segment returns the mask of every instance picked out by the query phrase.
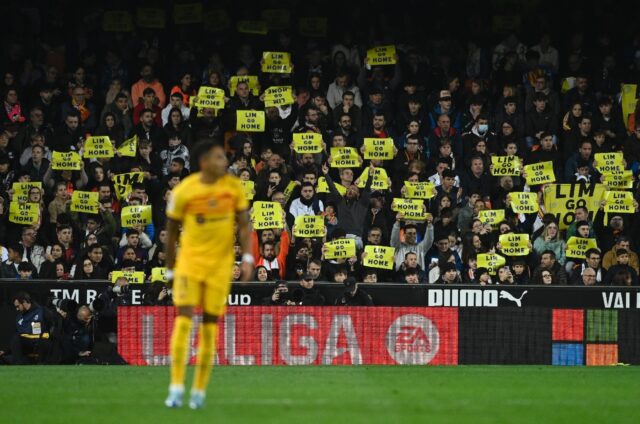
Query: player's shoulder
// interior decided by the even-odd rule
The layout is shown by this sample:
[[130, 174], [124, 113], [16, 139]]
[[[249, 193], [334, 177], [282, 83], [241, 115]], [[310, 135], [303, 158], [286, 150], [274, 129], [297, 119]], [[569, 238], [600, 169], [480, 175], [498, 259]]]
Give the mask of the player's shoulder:
[[189, 175], [182, 180], [173, 190], [177, 192], [184, 192], [189, 190], [200, 183], [200, 173], [196, 172]]
[[221, 182], [224, 184], [236, 187], [241, 187], [241, 180], [236, 176], [232, 174], [228, 173], [222, 177]]

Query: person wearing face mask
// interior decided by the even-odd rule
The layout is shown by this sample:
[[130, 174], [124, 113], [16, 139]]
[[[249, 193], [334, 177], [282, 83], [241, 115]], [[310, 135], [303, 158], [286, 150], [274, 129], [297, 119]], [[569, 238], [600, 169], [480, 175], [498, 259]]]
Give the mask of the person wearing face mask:
[[492, 146], [491, 151], [496, 151], [495, 147], [497, 142], [495, 133], [489, 130], [489, 120], [487, 115], [483, 113], [480, 114], [475, 117], [475, 123], [469, 132], [462, 135], [463, 155], [464, 160], [468, 160], [472, 153], [474, 147], [479, 140], [483, 140], [487, 146]]
[[180, 158], [184, 160], [185, 167], [188, 171], [190, 163], [190, 156], [188, 148], [182, 144], [182, 141], [177, 134], [171, 137], [168, 142], [168, 148], [161, 151], [160, 153], [160, 157], [163, 163], [163, 175], [168, 175], [170, 166], [172, 161], [176, 158]]

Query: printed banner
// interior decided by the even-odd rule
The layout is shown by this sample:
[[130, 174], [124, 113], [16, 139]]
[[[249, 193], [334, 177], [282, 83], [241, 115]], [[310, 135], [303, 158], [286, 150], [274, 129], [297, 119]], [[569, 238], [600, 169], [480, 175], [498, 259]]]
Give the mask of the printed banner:
[[634, 179], [632, 170], [624, 170], [626, 171], [618, 172], [604, 173], [602, 182], [606, 185], [609, 190], [622, 190], [629, 189], [633, 188]]
[[546, 187], [544, 193], [544, 203], [546, 212], [556, 215], [557, 220], [560, 225], [560, 229], [567, 229], [575, 219], [575, 208], [582, 206], [587, 208], [589, 212], [589, 220], [593, 221], [596, 212], [599, 208], [601, 200], [603, 200], [605, 192], [605, 187], [601, 184], [588, 184], [574, 183], [572, 184], [554, 184]]
[[255, 96], [259, 96], [260, 86], [259, 81], [257, 76], [231, 76], [229, 80], [229, 87], [231, 95], [235, 94], [238, 83], [242, 82], [246, 82], [251, 92]]
[[335, 168], [357, 168], [361, 167], [360, 158], [356, 148], [352, 147], [331, 147], [330, 152], [331, 156], [330, 167]]
[[623, 84], [621, 92], [622, 94], [621, 98], [622, 116], [626, 128], [627, 121], [630, 114], [634, 113], [637, 101], [637, 84]]
[[86, 139], [83, 150], [83, 158], [110, 158], [114, 157], [114, 151], [112, 143], [108, 136], [91, 136]]
[[32, 188], [38, 188], [42, 194], [42, 182], [14, 182], [12, 185], [13, 195], [11, 200], [15, 202], [22, 203], [27, 203], [29, 199], [29, 193]]
[[293, 95], [292, 86], [273, 86], [264, 91], [264, 97], [265, 107], [279, 107], [295, 103], [295, 99]]
[[159, 281], [167, 283], [166, 282], [168, 281], [166, 277], [166, 267], [153, 267], [151, 271], [151, 279], [150, 277], [151, 282], [155, 282]]
[[117, 174], [113, 176], [112, 180], [113, 182], [115, 193], [118, 199], [122, 200], [127, 198], [132, 191], [132, 185], [135, 183], [144, 183], [144, 172], [131, 172], [129, 173]]
[[236, 129], [237, 131], [248, 132], [265, 132], [265, 115], [264, 111], [246, 110], [236, 110], [236, 116], [237, 120]]
[[420, 221], [425, 221], [429, 215], [426, 210], [426, 207], [423, 200], [421, 199], [394, 198], [391, 207], [392, 211], [399, 212], [403, 214], [403, 219], [407, 220]]
[[635, 213], [633, 193], [624, 191], [608, 191], [605, 195], [605, 206], [604, 211], [607, 213]]
[[287, 52], [263, 52], [262, 59], [261, 69], [263, 73], [277, 73], [290, 74], [292, 71], [291, 55]]
[[16, 224], [25, 225], [34, 225], [38, 223], [40, 218], [40, 211], [38, 203], [19, 203], [15, 201], [11, 201], [9, 207], [9, 221]]
[[143, 284], [145, 280], [145, 275], [143, 271], [119, 271], [115, 270], [111, 272], [111, 282], [114, 283], [118, 280], [117, 279], [122, 277], [126, 278], [129, 284]]
[[503, 234], [499, 236], [500, 251], [507, 256], [526, 256], [530, 254], [529, 243], [530, 243], [529, 234], [515, 234], [509, 233], [507, 234]]
[[295, 226], [293, 230], [294, 237], [308, 238], [323, 237], [325, 233], [324, 217], [321, 215], [303, 215], [295, 217]]
[[[389, 189], [389, 179], [385, 169], [379, 167], [374, 169], [373, 180], [371, 184], [371, 191], [381, 190], [385, 190]], [[369, 169], [365, 168], [362, 173], [358, 179], [357, 187], [361, 188], [365, 187], [369, 177]]]
[[136, 206], [127, 206], [122, 208], [121, 215], [121, 226], [124, 228], [131, 228], [135, 226], [142, 225], [147, 225], [152, 223], [152, 205], [138, 205]]
[[343, 238], [328, 242], [324, 243], [325, 250], [324, 253], [324, 259], [344, 259], [354, 257], [356, 254], [356, 244], [354, 239]]
[[500, 255], [494, 254], [485, 254], [481, 253], [477, 255], [477, 268], [486, 268], [490, 275], [496, 275], [499, 267], [506, 264], [506, 259]]
[[297, 185], [295, 181], [290, 181], [284, 191], [285, 198], [287, 202], [288, 202], [293, 192]]
[[118, 147], [117, 152], [119, 152], [120, 156], [129, 157], [136, 157], [137, 153], [137, 148], [138, 138], [136, 134], [130, 138], [124, 141], [120, 147]]
[[435, 197], [435, 185], [431, 182], [413, 182], [405, 181], [404, 186], [406, 189], [406, 197], [413, 199], [429, 199]]
[[256, 230], [271, 229], [280, 229], [284, 227], [282, 208], [278, 202], [260, 201], [253, 202], [252, 213], [253, 228]]
[[362, 265], [366, 267], [385, 269], [394, 269], [394, 262], [395, 248], [386, 246], [380, 246], [368, 245], [364, 247], [364, 252], [362, 256]]
[[70, 205], [70, 209], [72, 212], [76, 212], [92, 214], [99, 214], [99, 192], [91, 192], [75, 190], [72, 195]]
[[75, 152], [58, 152], [54, 151], [52, 154], [51, 166], [53, 170], [81, 170], [81, 162], [82, 160], [79, 155]]
[[[330, 190], [327, 182], [325, 178], [326, 177], [319, 177], [318, 179], [316, 191], [318, 193], [330, 193]], [[347, 188], [338, 183], [337, 184], [334, 180], [334, 184], [337, 190], [341, 196], [343, 196], [347, 193]]]
[[522, 164], [520, 158], [516, 156], [492, 156], [491, 159], [492, 164], [491, 171], [492, 176], [520, 176], [520, 171]]
[[566, 249], [566, 258], [576, 258], [584, 260], [586, 255], [586, 251], [592, 248], [598, 249], [597, 240], [592, 238], [584, 238], [572, 236], [567, 242]]
[[497, 227], [499, 223], [505, 220], [505, 212], [504, 208], [499, 210], [484, 210], [480, 211], [478, 215], [478, 219], [484, 224], [489, 224], [493, 227]]
[[300, 154], [307, 153], [313, 153], [311, 154], [321, 153], [323, 150], [322, 142], [323, 144], [323, 139], [321, 134], [312, 132], [308, 132], [304, 133], [293, 133], [293, 147], [295, 152]]
[[532, 213], [537, 213], [539, 209], [537, 193], [525, 192], [512, 192], [507, 195], [510, 197], [511, 206], [512, 210], [516, 213], [523, 213], [527, 214]]
[[618, 172], [624, 171], [624, 165], [623, 154], [620, 152], [612, 152], [610, 153], [596, 153], [595, 156], [594, 165], [597, 171], [603, 174]]
[[194, 102], [193, 106], [204, 109], [208, 108], [217, 109], [224, 109], [225, 105], [224, 99], [225, 95], [224, 90], [218, 88], [205, 86], [201, 86], [198, 91], [195, 102]]
[[553, 162], [549, 161], [546, 162], [541, 162], [533, 164], [527, 165], [523, 168], [526, 174], [526, 184], [530, 186], [539, 185], [556, 182], [555, 174], [553, 168]]
[[394, 143], [392, 138], [365, 138], [364, 141], [365, 150], [364, 151], [364, 159], [368, 159], [391, 160], [394, 158]]
[[250, 180], [245, 181], [241, 179], [241, 183], [242, 185], [244, 190], [245, 198], [248, 200], [253, 200], [253, 199], [255, 195], [255, 182]]
[[371, 66], [390, 65], [396, 64], [396, 49], [394, 45], [387, 45], [385, 46], [380, 46], [367, 50], [366, 58], [367, 60], [367, 64]]

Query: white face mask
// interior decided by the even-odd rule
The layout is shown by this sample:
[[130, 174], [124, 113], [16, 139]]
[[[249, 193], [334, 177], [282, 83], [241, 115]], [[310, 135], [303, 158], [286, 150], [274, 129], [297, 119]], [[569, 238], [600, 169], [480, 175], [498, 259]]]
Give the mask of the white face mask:
[[488, 130], [488, 125], [486, 124], [479, 124], [478, 127], [478, 133], [481, 134], [485, 134]]

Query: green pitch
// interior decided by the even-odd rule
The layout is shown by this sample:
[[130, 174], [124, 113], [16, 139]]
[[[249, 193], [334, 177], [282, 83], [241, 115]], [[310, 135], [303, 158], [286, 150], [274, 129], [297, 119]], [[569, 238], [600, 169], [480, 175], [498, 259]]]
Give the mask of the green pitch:
[[0, 367], [0, 423], [100, 423], [119, 424], [134, 423], [171, 424], [190, 423], [297, 423], [304, 424], [327, 423], [519, 423], [640, 423], [640, 367], [575, 368], [524, 366], [394, 367], [215, 367], [205, 409], [194, 411], [188, 409], [168, 410], [163, 406], [168, 380], [168, 369], [163, 367], [43, 367]]

